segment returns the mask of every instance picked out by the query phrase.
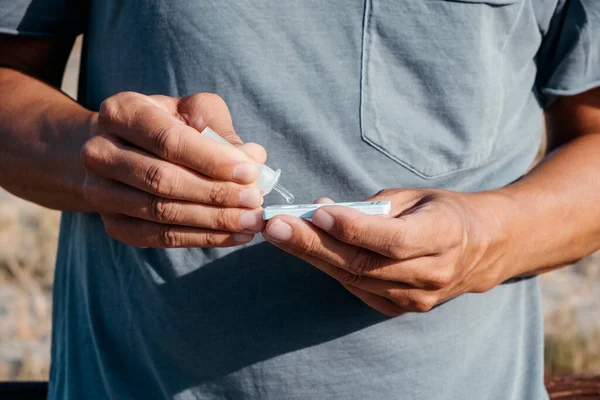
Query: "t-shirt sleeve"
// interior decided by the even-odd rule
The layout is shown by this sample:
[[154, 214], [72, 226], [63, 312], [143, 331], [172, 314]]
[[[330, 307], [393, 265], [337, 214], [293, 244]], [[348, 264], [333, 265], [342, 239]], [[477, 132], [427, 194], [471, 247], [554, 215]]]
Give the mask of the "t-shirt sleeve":
[[557, 96], [575, 95], [600, 86], [600, 0], [560, 0], [543, 40], [536, 59], [538, 70], [536, 86], [544, 107], [548, 107]]
[[0, 33], [55, 37], [73, 37], [84, 32], [87, 19], [87, 2], [83, 0], [0, 0]]

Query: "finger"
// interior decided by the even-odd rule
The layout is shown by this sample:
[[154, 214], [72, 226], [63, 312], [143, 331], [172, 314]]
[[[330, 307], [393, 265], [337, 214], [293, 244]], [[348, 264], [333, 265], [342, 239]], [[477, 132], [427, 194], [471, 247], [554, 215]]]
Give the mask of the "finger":
[[320, 208], [313, 213], [312, 220], [313, 224], [342, 242], [368, 249], [397, 260], [413, 258], [434, 254], [440, 251], [448, 238], [445, 232], [439, 232], [438, 228], [442, 223], [425, 215], [414, 214], [405, 218], [383, 218], [379, 216], [367, 215], [357, 210], [347, 207], [331, 206]]
[[[352, 270], [359, 264], [369, 264], [375, 268], [384, 262], [384, 257], [364, 249], [345, 244], [317, 229], [308, 222], [299, 218], [288, 216], [277, 216], [268, 222], [263, 233], [265, 239], [288, 252], [302, 258], [306, 256], [314, 257], [340, 268]], [[349, 260], [360, 260], [355, 263]]]
[[355, 279], [352, 275], [341, 269], [309, 254], [302, 254], [301, 257], [305, 261], [319, 269], [338, 281], [348, 290], [360, 299], [366, 304], [372, 308], [388, 316], [393, 317], [398, 316], [403, 314], [403, 310], [395, 303], [383, 296], [371, 293], [356, 286], [351, 285], [350, 283], [356, 283]]
[[211, 127], [214, 131], [218, 132], [220, 136], [230, 143], [235, 145], [239, 145], [243, 143], [242, 139], [238, 136], [234, 128], [230, 112], [226, 102], [219, 96], [213, 93], [198, 93], [178, 99], [176, 106], [176, 114], [184, 120], [189, 125], [201, 133], [206, 127]]
[[218, 143], [203, 135], [180, 119], [156, 105], [145, 96], [133, 93], [121, 93], [104, 101], [101, 106], [98, 121], [99, 131], [112, 133], [129, 142], [160, 158], [192, 169], [203, 174], [216, 179], [244, 183], [250, 183], [255, 181], [258, 175], [258, 170], [253, 159], [234, 146]]
[[263, 201], [262, 193], [259, 188], [252, 186], [245, 186], [232, 182], [217, 181], [178, 165], [173, 164], [160, 159], [139, 149], [126, 145], [114, 137], [96, 136], [87, 143], [91, 143], [89, 150], [82, 153], [82, 159], [87, 169], [107, 178], [121, 182], [125, 184], [155, 195], [166, 198], [229, 207], [259, 208]]
[[313, 204], [331, 204], [335, 202], [331, 199], [326, 197], [322, 197], [315, 200]]
[[177, 114], [185, 120], [188, 125], [201, 132], [206, 128], [210, 127], [217, 132], [226, 140], [234, 145], [249, 156], [255, 161], [261, 164], [265, 164], [267, 156], [265, 149], [261, 146], [255, 143], [243, 143], [242, 139], [238, 136], [233, 127], [230, 112], [224, 100], [217, 95], [210, 93], [199, 93], [179, 99], [177, 106]]
[[363, 290], [356, 287], [344, 285], [345, 288], [353, 294], [360, 299], [366, 304], [372, 308], [390, 317], [396, 317], [404, 314], [406, 311], [404, 310], [398, 305], [394, 303], [390, 300], [386, 298]]
[[427, 205], [432, 200], [437, 196], [436, 191], [432, 190], [416, 189], [383, 189], [374, 196], [365, 200], [369, 202], [386, 200], [391, 202], [391, 207], [390, 216], [397, 217], [416, 211]]
[[168, 199], [153, 195], [115, 181], [109, 180], [89, 174], [85, 182], [83, 191], [85, 199], [97, 209], [105, 213], [118, 214], [123, 214], [133, 217], [165, 224], [178, 225], [211, 229], [220, 231], [256, 233], [261, 231], [265, 224], [262, 218], [262, 213], [261, 209], [248, 210], [237, 208], [226, 208]]
[[252, 240], [255, 235], [244, 233], [237, 233], [223, 232], [205, 229], [171, 225], [167, 225], [121, 215], [101, 214], [107, 233], [115, 239], [132, 246], [140, 247], [163, 248], [217, 247], [228, 247], [243, 244]]
[[298, 218], [289, 216], [278, 216], [269, 221], [263, 233], [264, 238], [283, 250], [307, 261], [317, 259], [338, 269], [333, 276], [342, 281], [349, 274], [355, 276], [367, 276], [383, 280], [402, 282], [419, 287], [427, 287], [431, 284], [430, 280], [432, 268], [430, 266], [435, 260], [428, 258], [416, 258], [399, 262], [363, 248], [343, 243], [318, 229], [308, 222]]
[[440, 294], [434, 291], [418, 288], [398, 282], [393, 282], [362, 276], [349, 276], [345, 278], [343, 277], [339, 278], [347, 283], [344, 284], [350, 287], [354, 287], [366, 292], [388, 299], [398, 306], [403, 310], [419, 312], [425, 312], [430, 310], [441, 301]]
[[249, 156], [255, 161], [260, 164], [265, 164], [267, 159], [267, 154], [265, 149], [261, 146], [255, 143], [246, 143], [235, 146]]

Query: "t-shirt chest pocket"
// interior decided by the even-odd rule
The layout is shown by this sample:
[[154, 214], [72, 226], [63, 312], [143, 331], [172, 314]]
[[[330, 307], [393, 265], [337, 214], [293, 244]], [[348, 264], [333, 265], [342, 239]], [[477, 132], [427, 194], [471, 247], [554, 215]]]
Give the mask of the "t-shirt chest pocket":
[[366, 0], [363, 37], [360, 117], [362, 139], [388, 156], [424, 178], [433, 178], [474, 167], [490, 156], [499, 130], [498, 126], [503, 104], [503, 52], [525, 0]]

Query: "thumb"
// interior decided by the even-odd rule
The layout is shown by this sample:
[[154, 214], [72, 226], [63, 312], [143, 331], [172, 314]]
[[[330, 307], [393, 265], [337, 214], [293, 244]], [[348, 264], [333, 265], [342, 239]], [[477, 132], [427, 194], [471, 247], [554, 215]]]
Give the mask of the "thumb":
[[224, 100], [218, 95], [211, 93], [199, 93], [178, 99], [177, 106], [177, 112], [181, 118], [185, 120], [188, 125], [200, 132], [209, 127], [216, 132], [225, 140], [235, 145], [244, 143], [235, 131], [229, 109]]

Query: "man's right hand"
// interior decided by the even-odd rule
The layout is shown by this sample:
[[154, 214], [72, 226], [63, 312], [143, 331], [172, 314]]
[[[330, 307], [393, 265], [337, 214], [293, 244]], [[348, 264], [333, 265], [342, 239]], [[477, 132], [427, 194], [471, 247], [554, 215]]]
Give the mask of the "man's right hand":
[[[130, 245], [140, 247], [219, 247], [238, 245], [250, 241], [264, 226], [261, 216], [262, 191], [253, 184], [259, 174], [255, 163], [265, 163], [267, 152], [260, 146], [252, 143], [244, 144], [234, 131], [230, 114], [225, 102], [215, 94], [202, 93], [179, 99], [163, 96], [147, 96], [136, 93], [124, 92], [110, 97], [102, 103], [90, 138], [81, 148], [81, 159], [87, 171], [83, 191], [85, 199], [99, 212], [109, 236]], [[199, 133], [208, 125], [236, 147], [218, 143]]]

